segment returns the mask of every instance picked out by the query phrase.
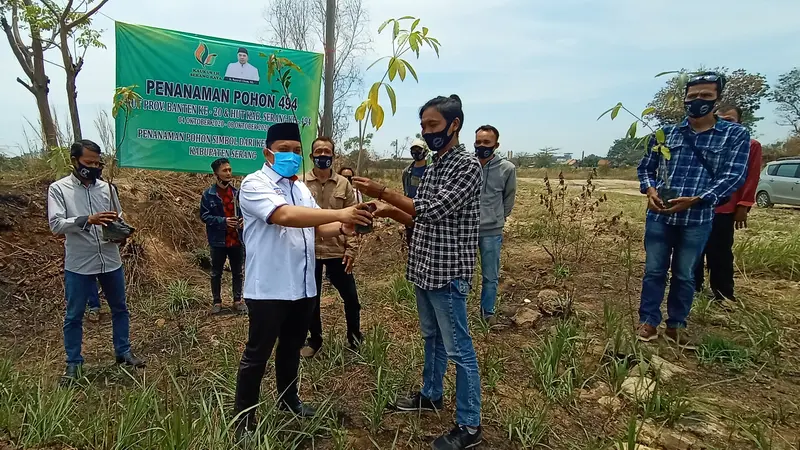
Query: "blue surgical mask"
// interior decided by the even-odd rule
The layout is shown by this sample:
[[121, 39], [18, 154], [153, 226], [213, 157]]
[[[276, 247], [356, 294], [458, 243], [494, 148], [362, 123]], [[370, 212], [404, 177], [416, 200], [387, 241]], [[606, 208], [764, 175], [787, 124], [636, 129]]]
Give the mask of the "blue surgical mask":
[[332, 156], [322, 155], [324, 156], [314, 156], [313, 161], [315, 166], [320, 169], [329, 169], [332, 165], [333, 160]]
[[495, 148], [493, 147], [481, 146], [476, 146], [475, 149], [476, 154], [478, 158], [483, 159], [487, 159], [491, 157], [495, 150]]
[[685, 101], [684, 105], [687, 115], [692, 118], [699, 118], [705, 116], [714, 110], [713, 108], [717, 100], [709, 100], [697, 98], [696, 99]]
[[297, 174], [302, 162], [302, 156], [292, 152], [274, 152], [268, 149], [274, 156], [274, 161], [271, 166], [274, 171], [279, 175], [285, 178], [289, 178]]

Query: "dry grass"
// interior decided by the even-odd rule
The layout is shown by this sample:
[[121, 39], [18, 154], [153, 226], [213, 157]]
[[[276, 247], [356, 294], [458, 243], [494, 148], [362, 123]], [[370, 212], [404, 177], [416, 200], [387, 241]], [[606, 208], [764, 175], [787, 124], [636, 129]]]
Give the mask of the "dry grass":
[[[603, 449], [640, 442], [655, 448], [665, 445], [664, 434], [700, 441], [707, 448], [795, 448], [800, 438], [800, 343], [794, 333], [800, 310], [800, 284], [785, 278], [786, 256], [755, 271], [766, 233], [797, 233], [784, 225], [800, 218], [796, 211], [754, 210], [747, 236], [759, 236], [752, 250], [738, 255], [747, 275], [736, 278], [741, 307], [730, 313], [705, 302], [691, 327], [705, 342], [698, 353], [680, 352], [661, 341], [640, 346], [632, 338], [643, 258], [641, 245], [643, 206], [641, 197], [604, 191], [601, 177], [592, 198], [606, 194], [591, 212], [579, 201], [582, 190], [570, 184], [564, 196], [562, 220], [553, 220], [542, 200], [543, 182], [521, 182], [517, 206], [504, 241], [500, 294], [500, 326], [491, 330], [479, 323], [476, 288], [469, 297], [470, 322], [483, 378], [483, 419], [488, 449], [530, 448]], [[41, 277], [51, 289], [15, 285], [14, 294], [0, 298], [0, 394], [0, 438], [13, 447], [144, 448], [231, 448], [230, 415], [238, 359], [246, 336], [246, 321], [238, 316], [209, 317], [205, 312], [210, 303], [206, 276], [196, 263], [204, 237], [196, 210], [201, 190], [211, 181], [203, 177], [122, 170], [117, 179], [125, 207], [139, 232], [125, 264], [137, 287], [129, 295], [134, 349], [149, 360], [148, 370], [129, 373], [111, 365], [110, 324], [106, 313], [100, 324], [86, 324], [84, 351], [87, 361], [86, 379], [74, 390], [57, 389], [54, 382], [61, 368], [61, 300], [46, 308], [32, 308], [60, 295], [59, 262], [60, 242], [46, 237], [41, 227], [31, 230], [47, 244], [36, 248], [17, 228], [0, 233], [0, 243], [17, 257], [52, 262], [57, 271]], [[412, 291], [402, 277], [405, 266], [402, 231], [397, 225], [381, 224], [361, 244], [356, 274], [362, 305], [362, 328], [368, 340], [357, 354], [345, 349], [343, 312], [339, 300], [324, 304], [325, 346], [317, 357], [301, 365], [302, 398], [322, 407], [318, 420], [300, 421], [275, 411], [273, 376], [264, 377], [259, 448], [380, 449], [422, 448], [452, 425], [455, 379], [452, 364], [445, 380], [445, 410], [438, 414], [398, 415], [384, 409], [394, 397], [419, 387], [423, 355]], [[515, 326], [511, 317], [518, 308], [535, 307], [538, 292], [552, 287], [571, 302], [570, 317], [544, 317], [533, 327]], [[658, 383], [653, 395], [636, 401], [622, 393], [629, 375], [652, 377]], [[669, 379], [650, 362], [656, 354], [683, 371]], [[570, 270], [559, 271], [543, 246], [564, 245], [559, 262]], [[33, 222], [42, 218], [35, 201], [15, 211]], [[0, 202], [0, 218], [12, 206]], [[15, 267], [11, 280], [25, 279]], [[576, 245], [588, 245], [583, 252], [570, 251]]]

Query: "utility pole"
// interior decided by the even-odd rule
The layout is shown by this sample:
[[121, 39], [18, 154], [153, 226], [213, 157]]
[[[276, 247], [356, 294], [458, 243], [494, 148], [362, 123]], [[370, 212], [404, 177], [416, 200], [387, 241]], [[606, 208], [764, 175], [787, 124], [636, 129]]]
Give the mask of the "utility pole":
[[325, 41], [324, 92], [323, 123], [323, 134], [331, 138], [333, 134], [333, 119], [334, 79], [335, 63], [334, 59], [336, 50], [335, 31], [336, 4], [335, 0], [327, 0], [326, 13]]

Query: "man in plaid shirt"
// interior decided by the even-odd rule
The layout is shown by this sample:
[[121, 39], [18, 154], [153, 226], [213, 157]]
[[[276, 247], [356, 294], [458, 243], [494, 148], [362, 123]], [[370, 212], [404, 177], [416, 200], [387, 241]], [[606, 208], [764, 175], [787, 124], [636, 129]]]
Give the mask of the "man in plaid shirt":
[[425, 344], [425, 357], [422, 389], [408, 398], [397, 400], [396, 407], [403, 411], [440, 410], [443, 405], [443, 378], [446, 371], [448, 356], [456, 365], [456, 426], [451, 432], [436, 439], [433, 444], [434, 449], [470, 449], [481, 442], [480, 411], [481, 402], [480, 379], [474, 346], [468, 329], [466, 300], [475, 266], [480, 224], [480, 192], [482, 184], [482, 170], [474, 152], [468, 152], [458, 140], [458, 134], [463, 124], [463, 113], [460, 99], [455, 96], [433, 98], [420, 109], [422, 135], [434, 156], [420, 183], [416, 197], [412, 199], [366, 178], [354, 178], [354, 185], [364, 193], [386, 203], [377, 202], [376, 217], [389, 217], [414, 228], [410, 244], [407, 277], [415, 286], [420, 325]]
[[682, 331], [686, 326], [686, 319], [691, 309], [694, 293], [694, 269], [699, 260], [711, 231], [715, 207], [723, 202], [744, 183], [751, 140], [748, 131], [739, 124], [716, 119], [714, 107], [724, 89], [724, 77], [712, 72], [707, 72], [690, 78], [685, 91], [685, 108], [688, 117], [680, 124], [663, 127], [669, 152], [655, 151], [653, 142], [637, 168], [641, 192], [648, 196], [648, 208], [645, 231], [646, 264], [640, 304], [640, 326], [637, 332], [639, 340], [648, 341], [656, 339], [662, 318], [660, 307], [665, 293], [668, 269], [673, 270], [668, 298], [665, 339], [683, 348], [694, 348], [691, 339]]

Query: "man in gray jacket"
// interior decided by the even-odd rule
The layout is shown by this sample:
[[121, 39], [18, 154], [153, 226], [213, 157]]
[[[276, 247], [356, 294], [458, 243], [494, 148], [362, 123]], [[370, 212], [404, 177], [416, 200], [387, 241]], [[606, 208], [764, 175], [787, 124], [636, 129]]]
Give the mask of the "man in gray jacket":
[[481, 312], [484, 320], [491, 324], [496, 323], [494, 318], [500, 266], [500, 255], [503, 237], [503, 230], [506, 218], [510, 215], [514, 205], [516, 190], [516, 169], [513, 163], [494, 153], [499, 146], [499, 131], [492, 125], [483, 125], [476, 130], [475, 151], [483, 170], [483, 183], [480, 202], [480, 225], [479, 246], [482, 278], [481, 301]]

